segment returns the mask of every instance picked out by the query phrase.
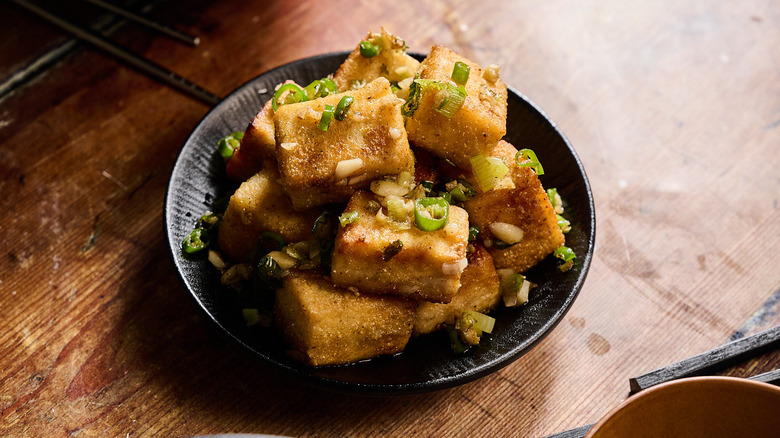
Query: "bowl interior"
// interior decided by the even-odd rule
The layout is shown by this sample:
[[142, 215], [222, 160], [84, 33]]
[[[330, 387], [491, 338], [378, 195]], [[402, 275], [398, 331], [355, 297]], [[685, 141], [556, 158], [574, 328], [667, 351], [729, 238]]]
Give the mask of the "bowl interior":
[[244, 328], [242, 319], [225, 299], [216, 270], [202, 257], [185, 257], [180, 248], [181, 239], [190, 232], [197, 219], [213, 202], [229, 193], [232, 186], [226, 182], [223, 163], [216, 151], [216, 141], [232, 131], [243, 130], [266, 100], [270, 98], [276, 85], [287, 79], [305, 84], [334, 72], [349, 53], [345, 52], [308, 58], [276, 68], [250, 81], [235, 91], [209, 112], [194, 130], [183, 147], [172, 172], [165, 203], [164, 219], [172, 258], [186, 287], [198, 305], [219, 330], [252, 355], [312, 382], [336, 389], [386, 395], [417, 393], [450, 387], [476, 379], [509, 364], [533, 347], [560, 321], [581, 289], [590, 264], [595, 234], [595, 216], [591, 190], [584, 170], [574, 150], [559, 129], [529, 100], [511, 88], [508, 98], [507, 140], [518, 148], [533, 147], [547, 172], [541, 178], [546, 188], [557, 187], [564, 200], [565, 216], [572, 222], [572, 230], [567, 236], [567, 243], [578, 255], [574, 268], [566, 273], [559, 272], [557, 260], [549, 258], [528, 272], [528, 277], [539, 285], [532, 293], [528, 304], [518, 308], [499, 308], [494, 315], [497, 320], [493, 335], [484, 338], [480, 346], [462, 355], [454, 355], [444, 333], [412, 339], [404, 353], [391, 357], [382, 357], [348, 366], [309, 368], [287, 357], [280, 335]]
[[780, 388], [769, 384], [739, 378], [719, 377], [693, 377], [666, 383], [647, 389], [628, 399], [608, 414], [589, 431], [588, 438], [648, 437], [780, 437]]

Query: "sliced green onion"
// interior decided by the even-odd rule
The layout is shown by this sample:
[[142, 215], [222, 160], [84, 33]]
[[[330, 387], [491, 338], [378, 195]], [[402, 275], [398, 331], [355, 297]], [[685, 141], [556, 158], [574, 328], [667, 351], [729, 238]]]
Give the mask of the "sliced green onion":
[[324, 109], [319, 123], [318, 128], [323, 131], [327, 131], [332, 120], [334, 115], [334, 109], [333, 105], [326, 104]]
[[566, 219], [562, 216], [558, 214], [556, 214], [557, 223], [559, 227], [563, 233], [567, 233], [572, 230], [571, 229], [571, 225], [570, 221]]
[[460, 85], [464, 85], [468, 81], [470, 69], [470, 66], [467, 64], [459, 61], [454, 64], [453, 71], [451, 77], [454, 82]]
[[225, 161], [229, 160], [232, 156], [234, 152], [239, 146], [244, 134], [243, 132], [234, 132], [229, 135], [219, 140], [217, 145], [218, 147], [218, 151]]
[[447, 225], [449, 209], [449, 204], [444, 198], [438, 197], [428, 197], [415, 200], [414, 214], [415, 218], [415, 223], [418, 228], [424, 231], [434, 231], [442, 228]]
[[485, 314], [471, 310], [464, 310], [464, 314], [474, 319], [475, 323], [474, 327], [480, 334], [481, 332], [488, 333], [492, 333], [495, 323], [495, 318]]
[[361, 56], [366, 58], [370, 58], [375, 56], [379, 54], [380, 50], [376, 45], [367, 40], [365, 40], [360, 42], [359, 47], [360, 52]]
[[521, 149], [516, 153], [515, 158], [516, 164], [521, 167], [530, 167], [534, 170], [537, 175], [543, 175], [544, 171], [542, 166], [533, 150], [529, 149]]
[[462, 86], [455, 87], [450, 84], [445, 84], [449, 86], [437, 92], [434, 99], [435, 105], [435, 110], [442, 115], [448, 118], [452, 118], [456, 112], [460, 109], [464, 102], [467, 95], [466, 89]]
[[341, 99], [336, 107], [335, 112], [335, 118], [339, 121], [343, 121], [346, 116], [349, 109], [354, 100], [353, 96], [348, 96], [344, 95]]
[[339, 217], [339, 221], [342, 228], [349, 224], [353, 223], [359, 219], [359, 213], [353, 210], [342, 213]]
[[471, 242], [475, 241], [480, 232], [481, 231], [479, 227], [475, 226], [472, 226], [469, 228], [468, 241]]
[[298, 85], [291, 83], [281, 85], [278, 89], [277, 89], [272, 98], [272, 107], [275, 112], [280, 104], [279, 99], [285, 92], [289, 91], [291, 93], [285, 99], [283, 104], [301, 102], [308, 100], [306, 93]]
[[500, 179], [504, 177], [509, 171], [508, 166], [501, 159], [496, 157], [489, 156], [485, 158], [490, 164], [491, 174], [495, 177]]
[[566, 246], [561, 246], [554, 251], [554, 256], [564, 262], [559, 267], [562, 272], [565, 272], [571, 269], [573, 265], [575, 257], [576, 257], [574, 251], [570, 248]]
[[493, 174], [493, 170], [490, 163], [483, 154], [479, 154], [470, 158], [470, 162], [472, 167], [472, 170], [477, 180], [478, 185], [483, 192], [491, 191], [496, 185], [496, 180]]
[[403, 242], [400, 240], [396, 240], [391, 243], [383, 250], [382, 257], [383, 261], [387, 262], [388, 261], [399, 253], [400, 253], [403, 248]]
[[185, 252], [189, 254], [193, 254], [201, 251], [209, 246], [209, 236], [207, 230], [203, 228], [195, 228], [192, 232], [185, 237], [182, 242], [182, 247]]

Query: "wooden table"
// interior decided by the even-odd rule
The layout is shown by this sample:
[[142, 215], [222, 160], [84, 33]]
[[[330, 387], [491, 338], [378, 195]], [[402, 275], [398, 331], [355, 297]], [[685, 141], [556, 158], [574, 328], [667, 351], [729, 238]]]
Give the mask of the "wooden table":
[[[481, 64], [499, 63], [503, 80], [522, 91], [559, 124], [580, 155], [592, 184], [597, 214], [597, 246], [587, 282], [574, 305], [556, 329], [530, 353], [492, 375], [453, 389], [409, 397], [367, 398], [315, 389], [267, 368], [226, 344], [197, 311], [175, 272], [167, 250], [161, 215], [167, 179], [179, 149], [209, 107], [81, 44], [8, 2], [0, 2], [0, 78], [3, 82], [0, 104], [0, 243], [0, 436], [186, 436], [205, 433], [247, 432], [297, 436], [542, 436], [595, 421], [628, 395], [628, 378], [780, 323], [780, 272], [775, 251], [780, 247], [780, 82], [780, 12], [773, 1], [731, 2], [688, 1], [489, 2], [419, 1], [327, 2], [169, 0], [148, 9], [149, 16], [200, 36], [202, 43], [193, 49], [132, 25], [104, 19], [96, 9], [80, 4], [72, 18], [111, 29], [111, 39], [221, 95], [274, 66], [315, 54], [352, 49], [367, 31], [383, 26], [406, 39], [411, 50], [426, 52], [434, 43], [444, 44]], [[743, 377], [779, 366], [777, 351], [726, 372]]]

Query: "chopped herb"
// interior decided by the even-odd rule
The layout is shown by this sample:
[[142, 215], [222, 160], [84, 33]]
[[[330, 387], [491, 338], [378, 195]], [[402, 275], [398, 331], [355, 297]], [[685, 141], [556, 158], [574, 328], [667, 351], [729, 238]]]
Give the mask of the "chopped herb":
[[383, 261], [387, 262], [399, 253], [400, 253], [403, 248], [403, 242], [400, 240], [396, 240], [391, 243], [383, 250], [382, 257]]

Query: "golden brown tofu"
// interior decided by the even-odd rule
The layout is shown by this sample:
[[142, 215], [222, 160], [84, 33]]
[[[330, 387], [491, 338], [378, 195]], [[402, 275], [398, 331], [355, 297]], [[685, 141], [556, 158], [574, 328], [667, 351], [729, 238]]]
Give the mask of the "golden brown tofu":
[[380, 77], [385, 77], [391, 82], [397, 82], [414, 77], [421, 63], [406, 53], [406, 46], [403, 40], [394, 36], [382, 29], [380, 34], [369, 32], [365, 40], [371, 42], [377, 46], [379, 53], [372, 57], [365, 57], [361, 54], [359, 44], [350, 54], [334, 75], [333, 80], [337, 85], [340, 92], [359, 88]]
[[326, 277], [314, 271], [293, 271], [283, 279], [283, 288], [276, 292], [274, 311], [277, 326], [292, 349], [292, 355], [312, 366], [334, 365], [345, 364], [386, 354], [398, 353], [404, 349], [410, 337], [414, 319], [415, 305], [413, 301], [391, 296], [379, 296], [354, 292], [335, 286]]
[[417, 108], [406, 123], [409, 141], [416, 146], [426, 149], [439, 156], [448, 159], [458, 166], [464, 168], [470, 168], [469, 158], [479, 154], [489, 154], [506, 132], [506, 113], [507, 87], [499, 78], [488, 75], [494, 81], [489, 81], [483, 77], [483, 68], [442, 46], [434, 46], [428, 56], [421, 64], [419, 72], [420, 79], [428, 79], [453, 84], [451, 78], [454, 64], [459, 61], [470, 65], [470, 72], [465, 88], [468, 95], [462, 105], [450, 119], [435, 110], [436, 90], [423, 91]]
[[[359, 90], [328, 96], [310, 101], [285, 105], [278, 108], [274, 117], [276, 137], [276, 157], [283, 187], [290, 197], [296, 210], [303, 210], [314, 206], [337, 202], [346, 202], [355, 190], [367, 187], [372, 180], [385, 176], [414, 171], [414, 158], [407, 139], [400, 110], [401, 101], [392, 94], [389, 82], [384, 78], [379, 78]], [[347, 95], [355, 98], [343, 120], [332, 119], [326, 132], [318, 128], [325, 104], [337, 106], [342, 97]]]
[[553, 252], [565, 242], [564, 236], [560, 229], [551, 203], [537, 175], [531, 168], [514, 166], [509, 173], [515, 188], [495, 189], [479, 194], [462, 204], [468, 212], [471, 222], [482, 230], [480, 235], [485, 242], [495, 241], [496, 237], [491, 227], [498, 223], [518, 227], [523, 233], [520, 241], [504, 249], [499, 249], [494, 245], [488, 248], [497, 269], [509, 268], [521, 273], [526, 271]]
[[275, 160], [275, 144], [273, 118], [273, 111], [270, 99], [252, 120], [246, 129], [239, 146], [234, 152], [227, 164], [226, 169], [227, 176], [234, 181], [244, 181], [259, 171], [263, 166], [263, 160]]
[[432, 332], [441, 328], [446, 324], [454, 324], [457, 317], [465, 310], [472, 310], [482, 313], [488, 313], [496, 307], [501, 300], [501, 294], [499, 280], [490, 254], [480, 245], [475, 245], [475, 250], [468, 255], [468, 265], [463, 272], [461, 279], [461, 287], [450, 303], [446, 304], [427, 302], [423, 301], [418, 304], [413, 332], [415, 336]]
[[289, 242], [307, 241], [311, 236], [311, 229], [317, 214], [315, 210], [300, 212], [294, 211], [290, 201], [277, 182], [278, 174], [273, 167], [268, 166], [241, 184], [231, 197], [218, 231], [218, 245], [224, 254], [234, 261], [248, 261], [255, 249], [261, 231], [270, 230], [280, 234]]
[[[448, 223], [437, 231], [423, 231], [412, 225], [406, 228], [399, 226], [386, 216], [387, 212], [383, 209], [376, 211], [370, 206], [378, 200], [371, 192], [359, 191], [353, 195], [345, 210], [358, 212], [358, 220], [338, 229], [332, 261], [331, 277], [336, 284], [374, 293], [387, 293], [435, 302], [449, 303], [459, 288], [462, 271], [466, 263], [466, 247], [468, 243], [468, 216], [462, 208], [450, 205]], [[388, 259], [388, 248], [397, 241], [402, 242], [402, 248]]]

